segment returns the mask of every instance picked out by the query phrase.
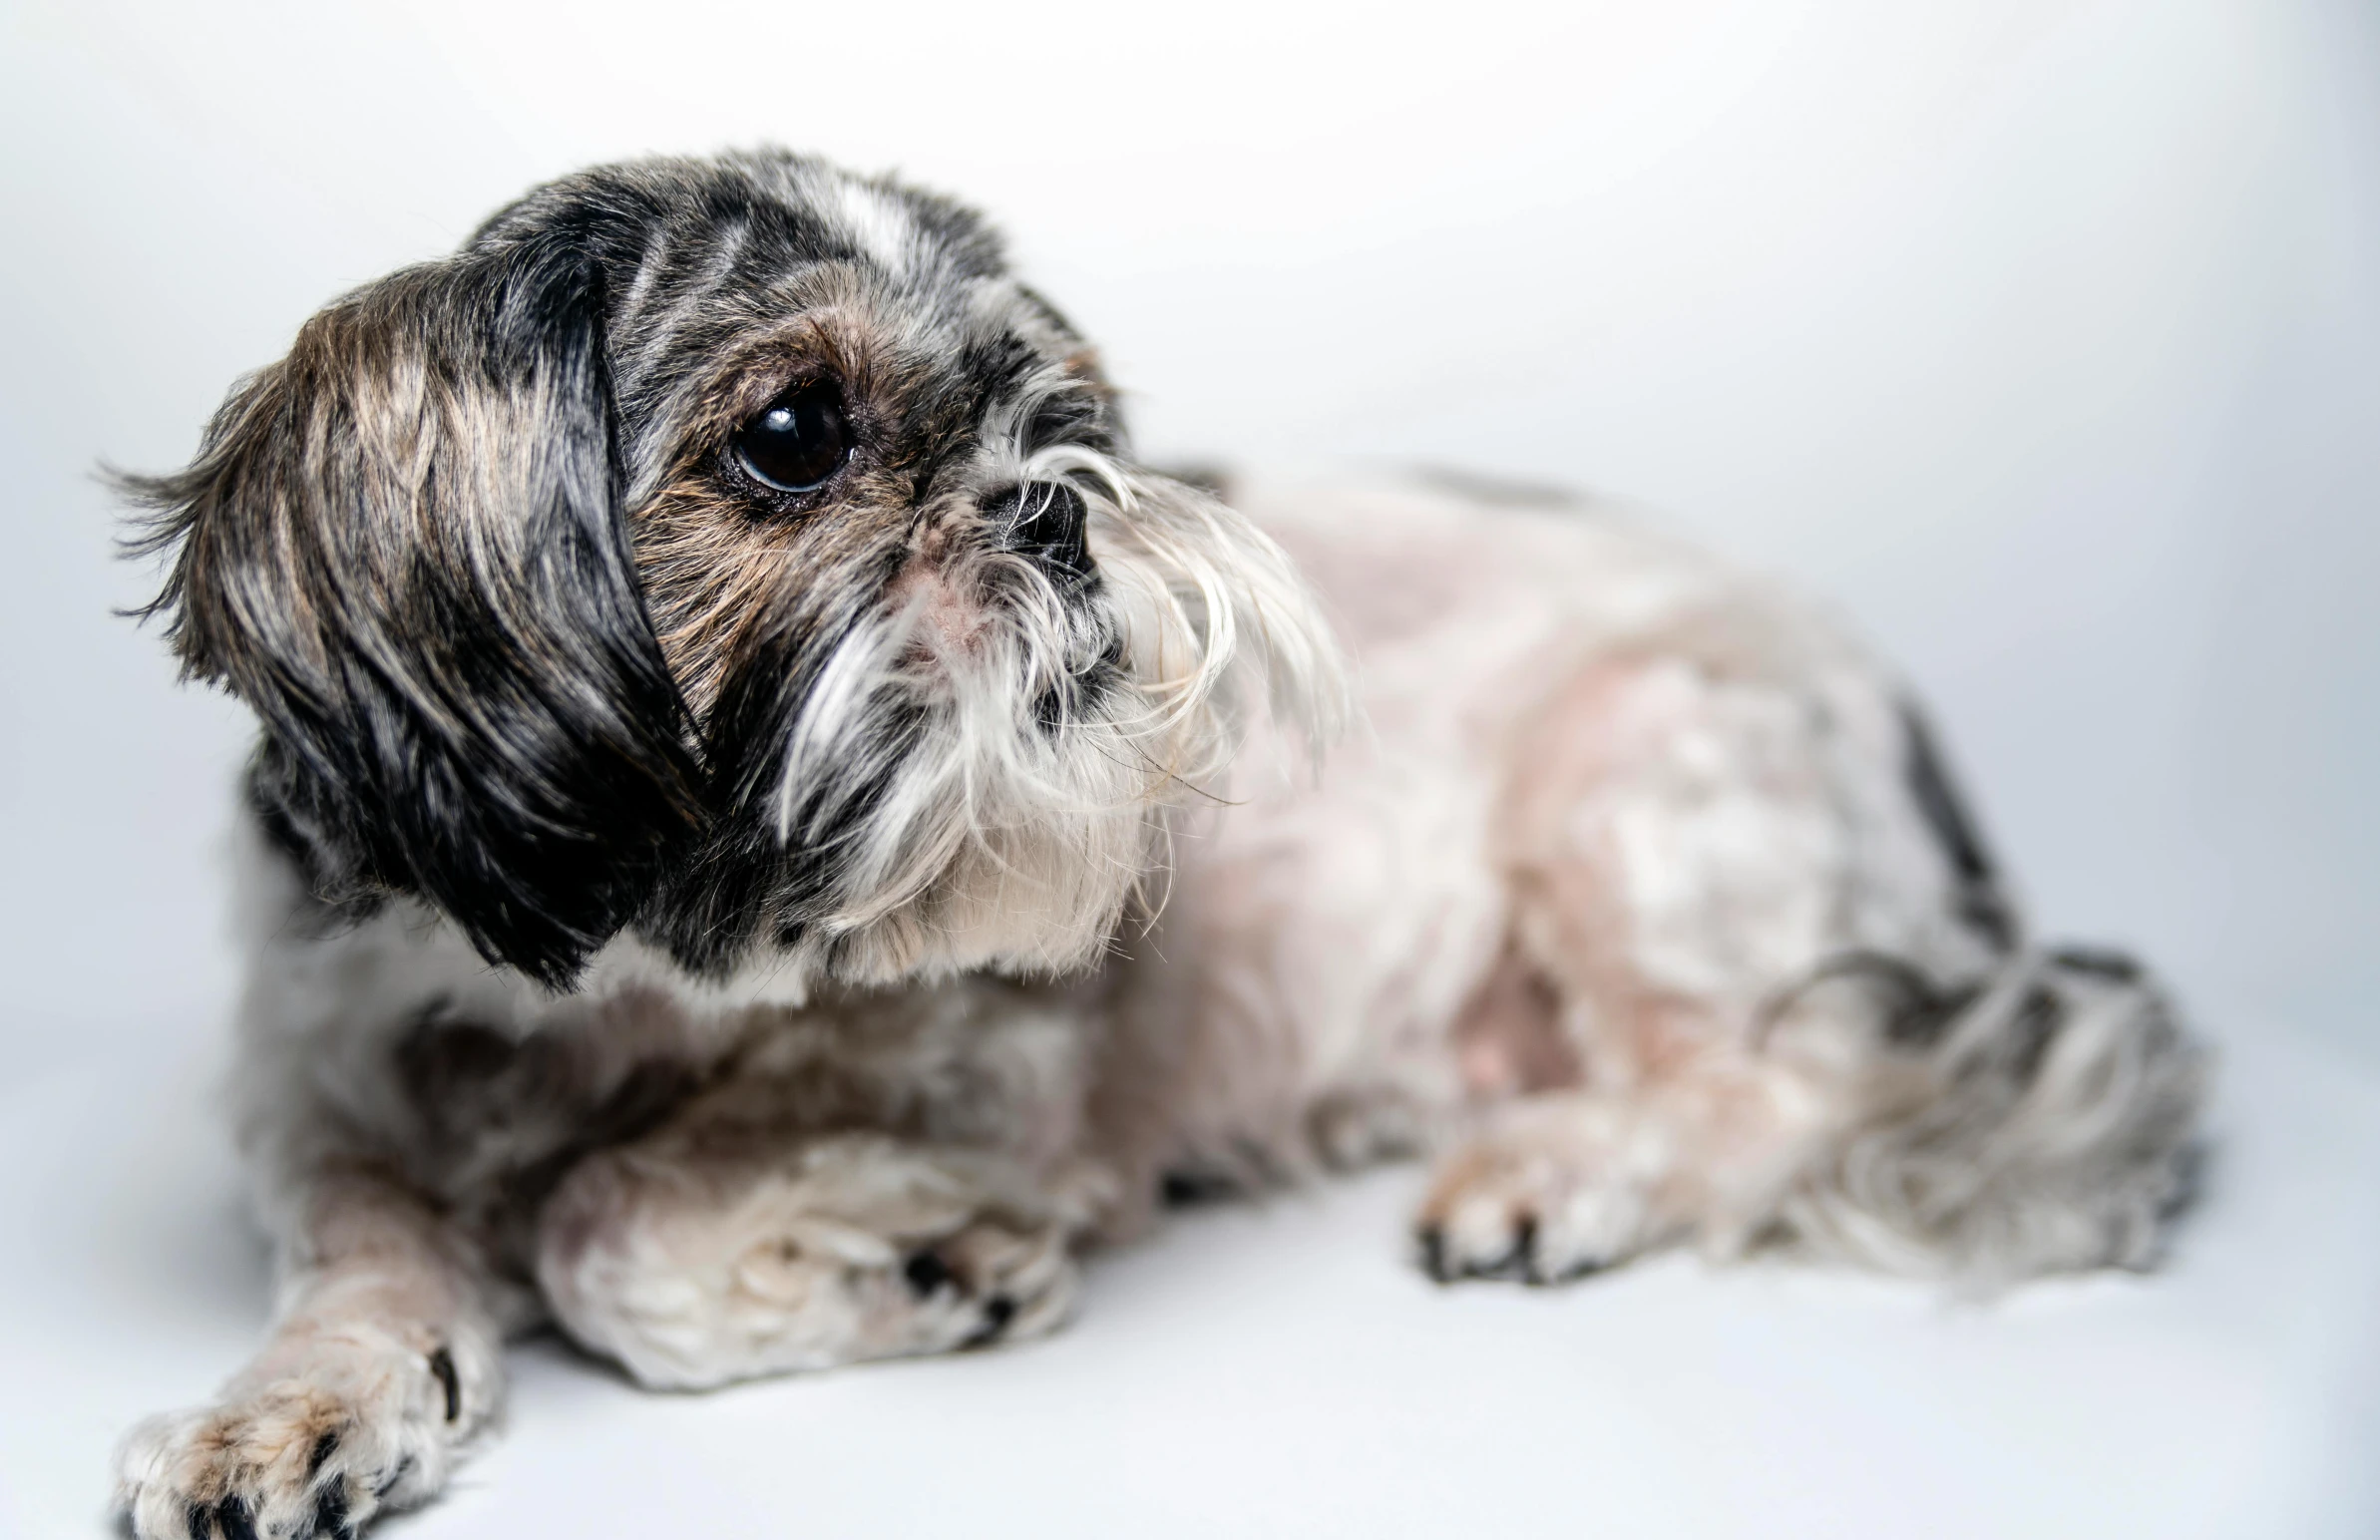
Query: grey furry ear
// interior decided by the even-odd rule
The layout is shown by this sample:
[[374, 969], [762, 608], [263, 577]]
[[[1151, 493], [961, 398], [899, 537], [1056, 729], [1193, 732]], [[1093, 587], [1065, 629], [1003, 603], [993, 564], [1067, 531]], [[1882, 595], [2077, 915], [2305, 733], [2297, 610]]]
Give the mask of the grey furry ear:
[[403, 270], [334, 304], [306, 323], [287, 358], [242, 382], [212, 420], [198, 460], [176, 476], [123, 479], [124, 490], [153, 511], [132, 549], [175, 556], [166, 587], [145, 613], [165, 613], [187, 674], [221, 683], [258, 712], [265, 732], [249, 785], [267, 829], [302, 860], [325, 902], [368, 905], [389, 892], [420, 895], [454, 919], [485, 957], [560, 987], [642, 906], [669, 855], [699, 824], [698, 777], [684, 705], [662, 659], [628, 555], [604, 348], [601, 273], [586, 257], [537, 239], [480, 244], [449, 260]]

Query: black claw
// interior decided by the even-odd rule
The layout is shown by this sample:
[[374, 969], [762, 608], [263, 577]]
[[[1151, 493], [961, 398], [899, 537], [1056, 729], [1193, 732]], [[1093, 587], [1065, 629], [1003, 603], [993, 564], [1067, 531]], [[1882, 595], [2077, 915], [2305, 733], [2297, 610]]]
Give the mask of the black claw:
[[961, 1345], [972, 1348], [988, 1345], [997, 1340], [1013, 1320], [1018, 1308], [1012, 1298], [1002, 1294], [994, 1294], [984, 1302], [984, 1324]]
[[1453, 1276], [1448, 1267], [1444, 1231], [1436, 1225], [1426, 1225], [1416, 1233], [1420, 1251], [1420, 1265], [1426, 1276], [1439, 1283], [1451, 1282]]
[[335, 1483], [318, 1494], [313, 1517], [311, 1535], [324, 1540], [346, 1540], [351, 1533], [347, 1524], [347, 1505], [343, 1486]]
[[945, 1259], [936, 1251], [927, 1248], [908, 1257], [903, 1272], [909, 1287], [921, 1299], [929, 1298], [955, 1280], [955, 1274]]
[[305, 1473], [309, 1481], [318, 1474], [339, 1443], [339, 1434], [335, 1431], [326, 1431], [316, 1439], [309, 1454]]
[[1535, 1257], [1539, 1223], [1534, 1215], [1524, 1215], [1517, 1221], [1512, 1248], [1493, 1270], [1496, 1276], [1509, 1275], [1531, 1283], [1537, 1280]]
[[445, 1420], [451, 1423], [458, 1419], [461, 1405], [461, 1399], [458, 1375], [450, 1350], [441, 1346], [429, 1355], [429, 1369], [439, 1379], [444, 1391]]
[[191, 1540], [208, 1540], [213, 1528], [211, 1511], [205, 1504], [194, 1503], [189, 1507], [186, 1518]]
[[214, 1508], [214, 1521], [223, 1540], [257, 1540], [256, 1533], [243, 1500], [237, 1496], [226, 1496]]
[[1199, 1171], [1168, 1171], [1161, 1175], [1159, 1183], [1160, 1201], [1165, 1208], [1175, 1209], [1201, 1206], [1233, 1197], [1239, 1186], [1227, 1176]]

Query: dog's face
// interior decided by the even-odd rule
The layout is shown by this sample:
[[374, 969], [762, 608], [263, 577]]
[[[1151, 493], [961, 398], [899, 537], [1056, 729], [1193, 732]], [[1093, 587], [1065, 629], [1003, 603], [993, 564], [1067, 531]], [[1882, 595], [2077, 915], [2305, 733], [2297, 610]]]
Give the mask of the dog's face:
[[494, 218], [452, 258], [399, 272], [332, 305], [304, 326], [290, 355], [234, 391], [190, 470], [133, 486], [158, 511], [147, 545], [177, 553], [162, 608], [190, 670], [222, 682], [258, 710], [265, 732], [248, 784], [257, 815], [327, 904], [352, 910], [405, 894], [435, 905], [490, 958], [560, 986], [623, 928], [712, 974], [767, 949], [823, 975], [868, 982], [969, 965], [1065, 968], [1095, 953], [1158, 852], [1163, 809], [1221, 763], [1252, 685], [1309, 722], [1336, 699], [1335, 652], [1302, 587], [1272, 544], [1218, 502], [1133, 465], [1090, 351], [1059, 314], [1008, 275], [997, 239], [970, 212], [939, 198], [776, 154], [600, 169], [542, 188]]

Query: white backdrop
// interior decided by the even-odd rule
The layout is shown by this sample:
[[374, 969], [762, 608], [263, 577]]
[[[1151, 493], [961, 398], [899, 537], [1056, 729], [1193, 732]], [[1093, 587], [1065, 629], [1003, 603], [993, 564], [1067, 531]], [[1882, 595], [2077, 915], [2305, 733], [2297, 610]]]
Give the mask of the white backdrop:
[[2003, 848], [2052, 928], [2146, 945], [2212, 1025], [2277, 1013], [2380, 1057], [2380, 634], [2365, 593], [2380, 569], [2380, 16], [2351, 0], [2181, 0], [2093, 5], [2024, 0], [1678, 0], [1550, 5], [889, 5], [389, 3], [358, 11], [248, 0], [11, 0], [0, 55], [0, 460], [10, 543], [0, 573], [0, 855], [11, 1073], [95, 1038], [199, 1030], [228, 987], [212, 874], [237, 714], [171, 683], [162, 647], [108, 610], [143, 595], [144, 575], [108, 560], [110, 511], [91, 468], [177, 464], [231, 377], [276, 355], [306, 313], [347, 286], [444, 249], [526, 184], [598, 158], [776, 140], [961, 191], [1004, 220], [1030, 273], [1103, 343], [1149, 452], [1251, 465], [1424, 461], [1575, 484], [1642, 502], [1832, 596], [1901, 660], [1936, 703]]
[[1101, 340], [1151, 455], [1294, 468], [1421, 460], [1627, 497], [1829, 595], [1901, 660], [1935, 705], [2002, 847], [2051, 929], [2144, 946], [2230, 1050], [2217, 1092], [2217, 1190], [2166, 1275], [2039, 1286], [1992, 1313], [1943, 1314], [1920, 1291], [1800, 1272], [1706, 1270], [1677, 1257], [1563, 1294], [1432, 1289], [1396, 1263], [1409, 1171], [1323, 1198], [1210, 1215], [1092, 1271], [1087, 1320], [1048, 1346], [693, 1398], [638, 1396], [549, 1345], [520, 1353], [513, 1433], [407, 1534], [1268, 1535], [1517, 1532], [1774, 1536], [2370, 1536], [2380, 1515], [2380, 629], [2364, 592], [2380, 575], [2380, 13], [2362, 0], [1587, 0], [1542, 7], [735, 4], [428, 0], [350, 13], [298, 0], [0, 0], [0, 1535], [101, 1534], [106, 1448], [137, 1415], [201, 1397], [256, 1337], [266, 1285], [203, 1094], [229, 988], [216, 857], [245, 723], [225, 701], [175, 687], [161, 643], [108, 611], [146, 596], [147, 576], [109, 557], [113, 515], [92, 468], [177, 465], [233, 376], [274, 358], [313, 307], [393, 266], [440, 252], [526, 185], [598, 158], [776, 140], [960, 191], [1000, 217], [1034, 279]]

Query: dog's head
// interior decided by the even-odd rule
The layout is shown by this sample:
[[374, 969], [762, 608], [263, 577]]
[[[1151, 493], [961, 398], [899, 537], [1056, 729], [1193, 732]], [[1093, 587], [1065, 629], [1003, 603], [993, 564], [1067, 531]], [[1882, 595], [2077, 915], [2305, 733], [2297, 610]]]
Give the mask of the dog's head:
[[1311, 727], [1338, 699], [1336, 652], [1303, 587], [1273, 544], [1218, 501], [1133, 465], [1090, 349], [1059, 314], [1009, 274], [998, 240], [973, 213], [944, 199], [781, 153], [598, 169], [540, 189], [492, 219], [452, 257], [400, 271], [333, 304], [304, 325], [289, 355], [235, 389], [186, 472], [130, 485], [155, 512], [143, 545], [174, 556], [160, 609], [190, 672], [223, 683], [259, 712], [264, 733], [248, 784], [257, 815], [326, 902], [355, 910], [404, 894], [436, 906], [491, 960], [562, 986], [608, 938], [628, 929], [707, 974], [771, 948], [818, 974], [865, 982], [971, 965], [1061, 969], [1095, 954], [1161, 849], [1164, 810], [1216, 769], [1260, 697]]

